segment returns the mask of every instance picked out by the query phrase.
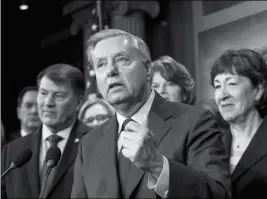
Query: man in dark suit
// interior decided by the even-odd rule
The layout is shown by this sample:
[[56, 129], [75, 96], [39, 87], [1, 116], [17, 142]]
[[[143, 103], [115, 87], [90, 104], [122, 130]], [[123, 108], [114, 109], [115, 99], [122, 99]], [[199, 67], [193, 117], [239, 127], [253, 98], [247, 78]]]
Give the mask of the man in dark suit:
[[37, 100], [38, 88], [34, 86], [29, 86], [24, 88], [23, 88], [19, 94], [17, 101], [17, 116], [20, 121], [20, 130], [9, 135], [8, 141], [10, 142], [11, 141], [17, 138], [25, 136], [31, 133], [36, 132], [39, 127], [40, 129], [41, 123], [40, 119], [38, 115], [37, 104]]
[[[60, 149], [62, 156], [56, 168], [55, 175], [51, 176], [52, 180], [44, 186], [43, 198], [70, 198], [72, 183], [73, 185], [73, 171], [74, 161], [77, 153], [78, 143], [82, 136], [89, 131], [87, 126], [77, 120], [77, 114], [83, 102], [84, 88], [84, 76], [80, 70], [72, 66], [65, 64], [55, 64], [41, 71], [37, 78], [38, 88], [38, 94], [37, 98], [38, 110], [42, 123], [42, 127], [36, 132], [26, 136], [17, 139], [5, 146], [2, 152], [2, 171], [6, 170], [9, 166], [14, 156], [22, 149], [28, 148], [32, 151], [33, 155], [29, 162], [24, 165], [20, 168], [13, 171], [2, 179], [2, 198], [38, 198], [44, 181], [40, 182], [46, 167], [44, 162], [46, 153], [52, 145]], [[58, 139], [58, 142], [53, 145], [53, 138]]]
[[72, 190], [72, 198], [150, 198], [163, 197], [188, 199], [189, 198], [228, 198], [230, 194], [230, 177], [227, 158], [221, 138], [221, 134], [217, 129], [217, 124], [212, 118], [211, 114], [203, 109], [167, 101], [160, 97], [155, 91], [151, 90], [151, 77], [152, 73], [150, 53], [146, 44], [139, 38], [124, 31], [108, 29], [99, 32], [92, 36], [88, 42], [88, 58], [95, 71], [98, 86], [101, 94], [116, 110], [116, 115], [107, 122], [84, 137], [80, 143], [74, 170], [74, 182]]

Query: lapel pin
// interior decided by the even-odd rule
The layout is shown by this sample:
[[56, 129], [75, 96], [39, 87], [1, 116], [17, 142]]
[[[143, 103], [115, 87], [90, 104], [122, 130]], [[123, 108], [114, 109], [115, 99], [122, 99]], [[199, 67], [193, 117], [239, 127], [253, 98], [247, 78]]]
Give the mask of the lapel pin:
[[76, 143], [80, 142], [79, 141], [79, 138], [77, 138], [73, 141]]

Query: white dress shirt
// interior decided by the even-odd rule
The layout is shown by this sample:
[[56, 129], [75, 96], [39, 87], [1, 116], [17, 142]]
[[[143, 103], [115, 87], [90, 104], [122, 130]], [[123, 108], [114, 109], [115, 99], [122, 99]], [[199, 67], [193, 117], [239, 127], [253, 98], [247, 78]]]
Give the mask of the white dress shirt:
[[[147, 184], [149, 189], [153, 189], [157, 194], [158, 195], [164, 198], [166, 198], [167, 194], [168, 194], [169, 182], [169, 165], [168, 160], [167, 158], [163, 156], [164, 161], [163, 164], [163, 169], [157, 181], [153, 176], [149, 174], [148, 180], [148, 184]], [[139, 123], [139, 124], [147, 126], [148, 120], [148, 115], [150, 111], [153, 101], [155, 97], [155, 93], [152, 89], [152, 91], [148, 99], [138, 112], [137, 112], [130, 118]], [[116, 112], [117, 119], [119, 127], [118, 130], [118, 135], [120, 132], [122, 127], [123, 121], [128, 119]], [[118, 154], [122, 146], [121, 141], [123, 133], [123, 132], [119, 135], [117, 146], [118, 144], [118, 152], [117, 150]]]
[[[41, 171], [46, 154], [47, 151], [50, 146], [50, 142], [46, 139], [51, 135], [53, 135], [53, 134], [46, 125], [43, 124], [42, 127], [42, 138], [40, 146], [39, 166], [39, 170], [41, 173]], [[57, 145], [61, 151], [61, 154], [63, 154], [66, 144], [70, 135], [72, 129], [74, 125], [74, 123], [67, 128], [62, 130], [57, 133], [58, 136], [62, 137], [62, 140], [59, 141]]]
[[21, 137], [28, 135], [28, 133], [23, 129], [22, 128], [20, 133]]

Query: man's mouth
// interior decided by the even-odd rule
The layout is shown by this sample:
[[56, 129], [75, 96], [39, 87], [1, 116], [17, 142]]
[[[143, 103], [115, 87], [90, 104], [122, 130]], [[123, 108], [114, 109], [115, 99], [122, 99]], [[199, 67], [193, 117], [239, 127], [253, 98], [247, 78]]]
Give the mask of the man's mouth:
[[111, 83], [113, 84], [109, 84], [109, 89], [112, 89], [118, 87], [123, 86], [123, 84], [119, 83]]

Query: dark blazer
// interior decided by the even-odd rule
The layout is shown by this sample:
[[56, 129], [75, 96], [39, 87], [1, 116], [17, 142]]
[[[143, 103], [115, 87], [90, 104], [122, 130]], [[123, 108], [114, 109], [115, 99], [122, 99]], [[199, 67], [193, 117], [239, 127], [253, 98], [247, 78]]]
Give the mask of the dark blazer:
[[[233, 199], [254, 198], [267, 198], [267, 116], [265, 116], [264, 120], [258, 129], [246, 150], [238, 163], [235, 168], [232, 174], [232, 193]], [[231, 141], [232, 137], [229, 130], [229, 134], [225, 134], [224, 139], [223, 139], [228, 150], [229, 156], [230, 156], [231, 145]]]
[[9, 135], [8, 142], [10, 142], [16, 139], [21, 137], [20, 131], [17, 131]]
[[[169, 190], [168, 197], [171, 198], [193, 199], [200, 198], [227, 198], [230, 191], [230, 176], [227, 158], [221, 137], [221, 133], [217, 129], [217, 124], [212, 117], [211, 113], [201, 108], [195, 108], [186, 104], [168, 102], [156, 94], [148, 118], [148, 125], [150, 129], [155, 135], [159, 151], [169, 160], [170, 172]], [[80, 142], [74, 170], [74, 182], [72, 192], [72, 198], [114, 198], [119, 197], [120, 185], [118, 182], [118, 170], [116, 164], [116, 152], [118, 124], [115, 116], [97, 129], [86, 135]], [[157, 198], [155, 192], [147, 188], [148, 177], [148, 173], [143, 171], [132, 165], [131, 168], [126, 193], [126, 198]]]
[[[1, 192], [2, 198], [38, 198], [40, 193], [40, 186], [39, 163], [39, 156], [41, 137], [41, 128], [37, 132], [17, 139], [10, 143], [6, 145], [2, 151], [2, 172], [8, 168], [13, 158], [21, 149], [28, 148], [32, 151], [33, 155], [30, 161], [20, 168], [14, 170], [9, 173], [1, 182]], [[72, 184], [73, 182], [73, 171], [74, 161], [77, 154], [78, 144], [77, 139], [81, 139], [81, 137], [89, 131], [89, 128], [79, 121], [77, 121], [74, 126], [66, 145], [60, 161], [58, 167], [56, 175], [50, 191], [48, 194], [47, 198], [70, 198]]]

